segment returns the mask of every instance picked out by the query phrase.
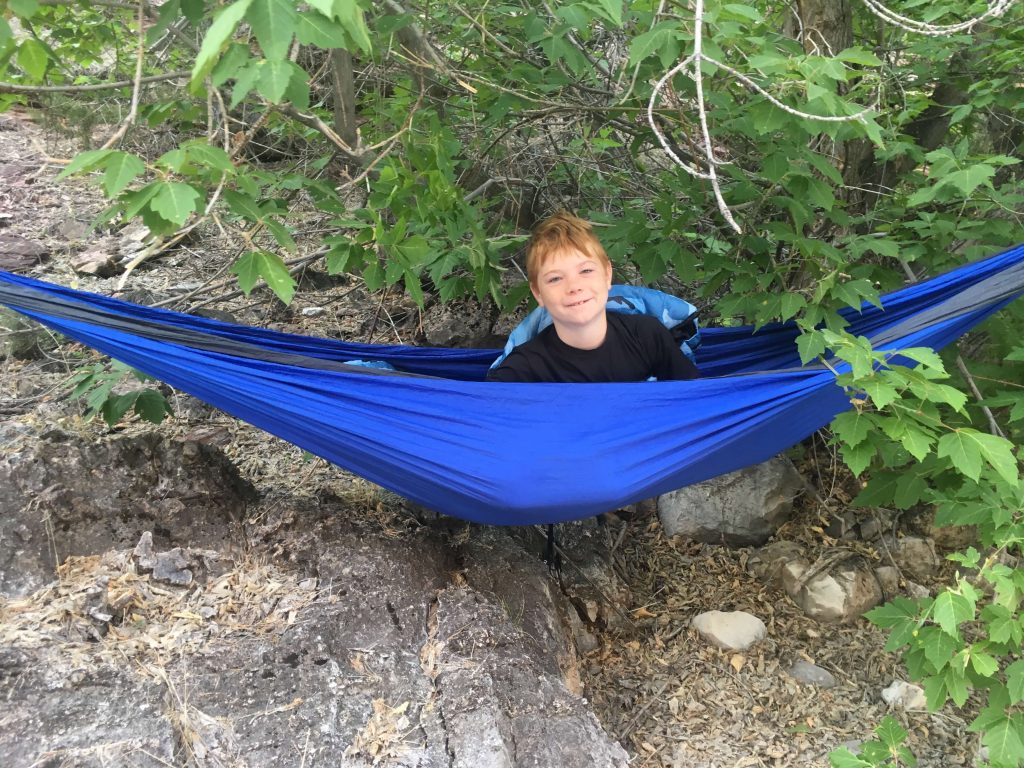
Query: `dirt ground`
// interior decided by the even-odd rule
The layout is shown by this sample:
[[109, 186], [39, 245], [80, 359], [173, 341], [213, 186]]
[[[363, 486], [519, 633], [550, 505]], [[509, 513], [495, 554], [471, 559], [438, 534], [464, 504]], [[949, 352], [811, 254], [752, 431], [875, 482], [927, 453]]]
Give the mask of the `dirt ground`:
[[[906, 679], [897, 658], [883, 650], [885, 635], [862, 620], [848, 626], [822, 625], [806, 617], [786, 596], [767, 587], [745, 571], [749, 550], [721, 548], [666, 538], [655, 517], [608, 525], [615, 567], [632, 594], [632, 604], [583, 659], [585, 693], [604, 725], [630, 752], [635, 766], [742, 768], [749, 766], [827, 766], [829, 750], [867, 737], [887, 712], [879, 692], [896, 678]], [[355, 280], [345, 287], [309, 276], [289, 309], [259, 290], [246, 300], [223, 274], [224, 263], [236, 255], [230, 243], [196, 234], [170, 253], [145, 262], [126, 279], [123, 295], [145, 301], [147, 296], [191, 296], [170, 308], [206, 308], [231, 312], [236, 321], [355, 341], [411, 341], [400, 319], [410, 311], [402, 297], [370, 296]], [[95, 232], [88, 227], [104, 204], [100, 193], [83, 180], [53, 181], [60, 164], [76, 151], [73, 140], [47, 131], [45, 119], [22, 109], [0, 115], [0, 236], [16, 235], [44, 244], [51, 256], [31, 275], [103, 293], [114, 293], [121, 275], [102, 280], [74, 274], [69, 258], [93, 248], [112, 248], [124, 242], [127, 233], [116, 228]], [[226, 449], [266, 499], [259, 515], [274, 516], [276, 497], [326, 486], [351, 495], [371, 515], [374, 489], [320, 461], [306, 462], [298, 476], [294, 471], [297, 449], [224, 416]], [[910, 733], [909, 744], [923, 767], [971, 765], [978, 740], [964, 729], [969, 717], [948, 707], [940, 712], [891, 712]], [[0, 400], [24, 413], [66, 398], [70, 390], [68, 365], [59, 349], [40, 361], [0, 361]], [[688, 627], [691, 617], [704, 610], [745, 610], [761, 618], [768, 627], [768, 638], [743, 655], [713, 649]], [[797, 517], [779, 535], [806, 545], [813, 556], [836, 544], [823, 535], [820, 503], [804, 498]], [[785, 672], [796, 659], [806, 659], [832, 672], [839, 684], [828, 691], [800, 684]], [[178, 413], [166, 429], [188, 431], [189, 415]], [[101, 436], [107, 428], [95, 421], [79, 427]], [[302, 308], [332, 306], [336, 310], [317, 315]]]

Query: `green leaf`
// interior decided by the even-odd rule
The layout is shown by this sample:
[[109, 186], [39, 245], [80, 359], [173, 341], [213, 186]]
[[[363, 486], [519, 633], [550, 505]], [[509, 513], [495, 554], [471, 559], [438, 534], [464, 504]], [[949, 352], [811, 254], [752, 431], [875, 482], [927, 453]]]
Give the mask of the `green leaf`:
[[894, 750], [907, 739], [908, 733], [898, 723], [895, 719], [890, 716], [886, 716], [875, 730], [877, 737], [888, 750]]
[[161, 184], [158, 192], [149, 203], [149, 207], [163, 218], [180, 227], [196, 209], [201, 197], [200, 193], [190, 185], [178, 182], [166, 182]]
[[219, 147], [213, 146], [203, 142], [189, 143], [186, 149], [187, 158], [195, 164], [231, 173], [236, 170], [229, 154]]
[[28, 19], [35, 15], [39, 8], [39, 3], [35, 0], [8, 0], [8, 8], [17, 16], [21, 18]]
[[847, 747], [842, 747], [830, 753], [829, 758], [831, 768], [874, 768], [874, 764], [855, 755]]
[[334, 0], [333, 10], [336, 17], [348, 34], [349, 38], [359, 49], [368, 54], [373, 50], [363, 12], [357, 3], [352, 0]]
[[298, 17], [295, 32], [297, 38], [303, 45], [313, 45], [325, 49], [344, 48], [346, 41], [346, 31], [341, 25], [319, 13], [311, 12], [301, 12]]
[[759, 23], [763, 21], [763, 17], [760, 12], [751, 6], [739, 4], [731, 3], [722, 6], [722, 10], [727, 12], [731, 16]]
[[654, 53], [659, 53], [659, 59], [664, 52], [671, 53], [670, 58], [674, 60], [677, 56], [680, 49], [678, 38], [678, 25], [672, 22], [661, 22], [650, 30], [633, 38], [630, 44], [630, 65], [635, 66]]
[[802, 364], [806, 364], [825, 352], [826, 342], [820, 333], [814, 332], [804, 332], [796, 340], [797, 347]]
[[926, 658], [933, 666], [937, 672], [942, 670], [949, 662], [954, 653], [960, 648], [960, 643], [948, 634], [934, 627], [926, 627], [921, 630], [919, 636]]
[[1024, 754], [1024, 743], [1022, 743], [1019, 725], [1013, 718], [1005, 717], [990, 727], [982, 737], [982, 743], [989, 749], [989, 760], [996, 764], [1003, 765], [1019, 765], [1021, 758]]
[[204, 38], [192, 70], [190, 87], [194, 93], [198, 91], [203, 81], [212, 69], [216, 62], [222, 47], [229, 41], [253, 0], [237, 0], [221, 11], [211, 25]]
[[876, 453], [876, 448], [871, 442], [866, 442], [854, 447], [842, 446], [841, 451], [843, 460], [846, 465], [855, 476], [859, 476], [870, 464]]
[[255, 87], [270, 103], [281, 103], [295, 70], [295, 65], [286, 60], [268, 60], [260, 63], [260, 75]]
[[937, 454], [940, 458], [948, 457], [956, 468], [963, 474], [975, 481], [979, 479], [982, 466], [981, 450], [977, 442], [968, 438], [965, 429], [959, 429], [940, 438], [938, 443]]
[[977, 164], [950, 174], [942, 178], [937, 186], [951, 185], [957, 187], [965, 197], [970, 195], [977, 187], [988, 182], [995, 175], [995, 168], [986, 164]]
[[17, 59], [18, 65], [33, 82], [41, 81], [45, 75], [49, 59], [46, 47], [36, 39], [30, 38], [22, 43], [18, 50]]
[[232, 190], [225, 190], [222, 197], [231, 212], [254, 222], [262, 221], [264, 215], [257, 201], [249, 195]]
[[56, 176], [57, 181], [73, 174], [92, 170], [97, 168], [104, 164], [114, 150], [102, 149], [97, 150], [92, 150], [80, 153], [74, 157], [70, 163]]
[[940, 593], [935, 599], [932, 609], [932, 618], [945, 632], [954, 638], [959, 637], [958, 630], [959, 625], [965, 622], [973, 620], [975, 612], [975, 604], [964, 595], [947, 590]]
[[1019, 480], [1018, 463], [1013, 453], [1013, 444], [1004, 438], [991, 434], [979, 432], [969, 433], [969, 438], [974, 440], [978, 445], [981, 455], [990, 466], [1009, 484], [1016, 486]]
[[1010, 699], [1010, 704], [1016, 704], [1024, 700], [1024, 660], [1016, 660], [1006, 668], [1007, 689]]
[[602, 17], [616, 27], [622, 26], [622, 13], [623, 7], [622, 0], [596, 0], [593, 2], [588, 2], [583, 4], [592, 9]]
[[128, 186], [134, 179], [145, 171], [145, 164], [136, 156], [127, 152], [116, 151], [107, 160], [103, 183], [108, 197], [114, 197]]
[[868, 415], [856, 409], [838, 415], [833, 421], [831, 425], [832, 430], [838, 438], [851, 447], [855, 447], [864, 441], [869, 433], [872, 426], [872, 422]]
[[295, 31], [298, 18], [298, 14], [293, 0], [252, 0], [245, 17], [250, 24], [267, 59], [275, 61], [282, 61], [286, 59]]
[[156, 424], [161, 423], [165, 417], [173, 413], [169, 404], [165, 398], [157, 389], [146, 389], [139, 391], [134, 403], [134, 409], [137, 415], [144, 420]]
[[247, 296], [261, 277], [279, 298], [286, 304], [290, 303], [295, 291], [296, 284], [282, 259], [275, 254], [264, 251], [246, 253], [232, 268], [232, 272], [238, 276], [239, 286]]
[[895, 505], [898, 509], [905, 510], [909, 509], [915, 505], [923, 499], [928, 490], [928, 486], [920, 476], [913, 476], [904, 479], [904, 481], [898, 485], [893, 500]]
[[983, 677], [988, 678], [992, 677], [998, 672], [999, 666], [998, 662], [992, 655], [982, 652], [972, 650], [971, 655], [971, 665], [977, 673]]
[[844, 50], [837, 54], [836, 58], [844, 62], [869, 67], [877, 67], [882, 66], [883, 62], [871, 52], [860, 47], [856, 46]]

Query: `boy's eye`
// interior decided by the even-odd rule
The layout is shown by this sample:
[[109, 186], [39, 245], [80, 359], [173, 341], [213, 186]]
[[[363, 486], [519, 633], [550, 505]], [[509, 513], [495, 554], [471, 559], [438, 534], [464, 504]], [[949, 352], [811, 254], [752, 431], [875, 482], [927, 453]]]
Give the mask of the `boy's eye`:
[[560, 278], [559, 276], [550, 276], [552, 277], [548, 277], [546, 281], [548, 284], [552, 284], [557, 282], [561, 279]]
[[581, 270], [582, 275], [583, 274], [588, 274], [594, 272], [594, 268], [592, 267], [586, 267]]

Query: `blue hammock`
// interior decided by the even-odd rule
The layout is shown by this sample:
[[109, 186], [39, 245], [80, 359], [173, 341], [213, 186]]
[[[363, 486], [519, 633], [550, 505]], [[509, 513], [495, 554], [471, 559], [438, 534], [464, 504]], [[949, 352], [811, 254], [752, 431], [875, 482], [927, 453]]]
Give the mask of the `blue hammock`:
[[[851, 405], [829, 369], [819, 365], [801, 366], [794, 342], [798, 331], [791, 323], [761, 328], [705, 329], [697, 359], [704, 378], [695, 381], [600, 384], [506, 384], [481, 381], [500, 351], [355, 344], [274, 332], [136, 305], [0, 272], [0, 302], [57, 330], [428, 508], [477, 522], [510, 525], [561, 522], [597, 514], [768, 459], [814, 432]], [[870, 305], [845, 313], [851, 333], [868, 337], [877, 349], [943, 347], [1024, 292], [1024, 245], [883, 296], [884, 312]], [[348, 365], [354, 359], [385, 360], [410, 376]]]

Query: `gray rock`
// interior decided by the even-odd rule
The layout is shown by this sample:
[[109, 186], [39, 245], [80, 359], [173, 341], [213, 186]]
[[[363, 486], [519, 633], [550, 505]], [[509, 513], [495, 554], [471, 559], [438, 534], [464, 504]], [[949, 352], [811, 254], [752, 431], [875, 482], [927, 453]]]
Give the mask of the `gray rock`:
[[876, 578], [882, 590], [884, 600], [890, 600], [899, 594], [899, 570], [893, 566], [879, 566], [874, 569]]
[[884, 509], [872, 509], [868, 518], [860, 523], [860, 537], [867, 542], [875, 539], [892, 531], [896, 516], [892, 511]]
[[0, 592], [12, 596], [25, 595], [53, 579], [56, 564], [68, 556], [98, 554], [113, 548], [133, 547], [144, 530], [153, 531], [161, 549], [184, 545], [216, 547], [230, 539], [231, 531], [256, 493], [218, 447], [197, 442], [168, 440], [152, 434], [91, 442], [55, 431], [26, 451], [0, 457]]
[[931, 596], [931, 591], [926, 587], [913, 581], [907, 580], [905, 586], [907, 595], [914, 599], [925, 599]]
[[832, 571], [819, 573], [807, 580], [804, 575], [809, 567], [804, 561], [793, 561], [786, 565], [783, 572], [784, 588], [797, 605], [809, 616], [819, 621], [845, 623], [854, 621], [865, 612], [880, 603], [883, 597], [881, 588], [873, 572], [861, 563], [845, 563]]
[[746, 563], [747, 570], [763, 582], [777, 589], [783, 589], [782, 576], [785, 565], [792, 561], [801, 559], [804, 551], [802, 546], [794, 542], [786, 541], [777, 541], [768, 544], [751, 554]]
[[768, 632], [762, 620], [748, 613], [741, 611], [724, 612], [718, 611], [710, 611], [699, 614], [691, 621], [691, 625], [706, 639], [723, 649], [737, 651], [746, 650], [764, 638]]
[[471, 301], [448, 304], [436, 303], [423, 313], [422, 324], [424, 339], [430, 346], [461, 347], [491, 347], [504, 345], [504, 339], [496, 344], [491, 335], [490, 329], [496, 313], [492, 307]]
[[0, 269], [13, 272], [23, 272], [41, 263], [49, 257], [50, 250], [39, 242], [28, 240], [12, 233], [0, 233]]
[[817, 687], [827, 689], [835, 687], [836, 683], [835, 677], [828, 671], [803, 659], [799, 659], [788, 669], [788, 674], [800, 682]]
[[24, 359], [39, 357], [42, 348], [53, 345], [47, 343], [51, 338], [49, 332], [17, 313], [4, 307], [0, 306], [0, 360], [9, 358]]
[[668, 493], [658, 498], [658, 512], [667, 535], [680, 535], [703, 542], [740, 546], [761, 545], [791, 516], [793, 499], [803, 491], [804, 482], [788, 459], [777, 457], [764, 463]]
[[917, 581], [926, 581], [934, 576], [938, 568], [939, 560], [935, 552], [934, 545], [931, 540], [917, 537], [907, 536], [888, 543], [891, 548], [893, 559], [906, 576]]
[[0, 651], [0, 689], [4, 690], [4, 703], [0, 721], [0, 751], [8, 768], [28, 768], [32, 766], [112, 766], [118, 768], [150, 768], [180, 764], [175, 759], [175, 736], [171, 723], [164, 715], [164, 688], [154, 680], [135, 671], [106, 667], [73, 670], [57, 649], [49, 648], [33, 656], [24, 651], [7, 648]]

